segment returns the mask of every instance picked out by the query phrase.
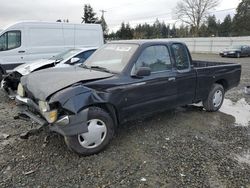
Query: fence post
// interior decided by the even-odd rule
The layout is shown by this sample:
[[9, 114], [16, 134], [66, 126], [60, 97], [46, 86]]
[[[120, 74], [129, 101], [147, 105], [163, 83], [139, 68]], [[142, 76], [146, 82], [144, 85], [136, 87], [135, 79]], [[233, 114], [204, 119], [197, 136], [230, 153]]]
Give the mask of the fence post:
[[213, 53], [213, 38], [211, 38], [210, 45], [210, 53]]
[[193, 40], [194, 44], [193, 42], [194, 49], [194, 53], [196, 53], [196, 38], [194, 38]]

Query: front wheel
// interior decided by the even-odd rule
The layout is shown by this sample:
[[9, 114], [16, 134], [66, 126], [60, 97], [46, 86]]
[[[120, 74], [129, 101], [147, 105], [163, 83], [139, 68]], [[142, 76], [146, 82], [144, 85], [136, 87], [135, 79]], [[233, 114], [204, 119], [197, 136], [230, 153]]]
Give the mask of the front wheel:
[[213, 85], [206, 100], [203, 101], [203, 106], [207, 111], [212, 112], [218, 111], [221, 107], [223, 103], [224, 99], [225, 92], [223, 86], [219, 84], [213, 84]]
[[81, 155], [86, 156], [99, 153], [101, 151], [107, 146], [113, 137], [114, 133], [114, 124], [112, 119], [108, 113], [104, 110], [101, 108], [95, 107], [91, 107], [89, 108], [88, 121], [87, 119], [88, 132], [72, 136], [65, 136], [65, 142], [69, 149]]

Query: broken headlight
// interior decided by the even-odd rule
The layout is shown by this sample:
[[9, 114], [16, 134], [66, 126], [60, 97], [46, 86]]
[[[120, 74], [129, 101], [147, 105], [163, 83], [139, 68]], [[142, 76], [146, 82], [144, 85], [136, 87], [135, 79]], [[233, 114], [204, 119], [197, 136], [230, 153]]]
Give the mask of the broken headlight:
[[57, 120], [58, 116], [58, 111], [56, 110], [52, 110], [48, 112], [43, 112], [43, 115], [45, 118], [49, 123], [53, 123]]
[[56, 109], [52, 110], [50, 110], [50, 107], [48, 103], [44, 101], [40, 101], [38, 102], [40, 111], [45, 118], [49, 123], [54, 123], [57, 119], [58, 115], [58, 111]]
[[19, 83], [17, 91], [17, 94], [22, 97], [26, 96], [25, 95], [25, 92], [24, 87], [20, 84], [22, 83]]
[[46, 112], [50, 110], [50, 107], [48, 103], [44, 101], [39, 101], [38, 104], [39, 104], [39, 108], [41, 112]]

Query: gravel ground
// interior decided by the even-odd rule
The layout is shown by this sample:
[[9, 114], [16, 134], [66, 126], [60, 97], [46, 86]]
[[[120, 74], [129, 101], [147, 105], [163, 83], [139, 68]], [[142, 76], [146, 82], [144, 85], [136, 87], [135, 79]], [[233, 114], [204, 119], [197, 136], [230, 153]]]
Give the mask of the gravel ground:
[[[114, 139], [106, 150], [100, 154], [88, 157], [81, 157], [67, 150], [62, 137], [56, 134], [48, 132], [46, 129], [26, 139], [20, 139], [20, 135], [34, 126], [31, 122], [13, 119], [16, 113], [15, 103], [9, 100], [1, 92], [0, 107], [0, 187], [116, 187], [250, 187], [250, 126], [240, 126], [236, 124], [236, 117], [221, 112], [211, 113], [203, 111], [201, 107], [191, 106], [184, 108], [179, 108], [152, 116], [152, 117], [127, 123], [120, 126]], [[241, 110], [246, 111], [250, 101], [250, 97], [243, 93], [243, 87], [250, 84], [250, 58], [221, 58], [216, 55], [198, 54], [193, 54], [193, 59], [200, 60], [235, 62], [240, 63], [243, 69], [241, 83], [238, 87], [228, 92], [226, 98], [234, 102], [245, 98], [246, 104], [241, 106]]]

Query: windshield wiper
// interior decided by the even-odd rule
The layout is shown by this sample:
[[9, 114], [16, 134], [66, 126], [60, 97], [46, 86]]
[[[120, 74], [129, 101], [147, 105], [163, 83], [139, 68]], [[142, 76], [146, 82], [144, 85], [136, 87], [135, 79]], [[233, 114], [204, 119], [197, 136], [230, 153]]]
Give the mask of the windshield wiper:
[[104, 67], [96, 66], [91, 66], [90, 69], [97, 69], [105, 72], [112, 73], [111, 71]]

